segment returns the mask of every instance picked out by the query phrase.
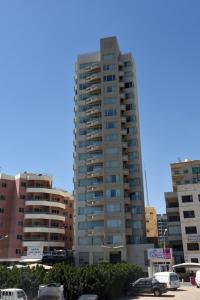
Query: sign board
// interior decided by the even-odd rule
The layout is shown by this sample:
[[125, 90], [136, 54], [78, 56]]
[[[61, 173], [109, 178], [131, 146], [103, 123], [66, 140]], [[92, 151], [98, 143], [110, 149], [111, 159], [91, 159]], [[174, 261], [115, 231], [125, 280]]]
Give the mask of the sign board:
[[153, 249], [148, 249], [148, 259], [151, 260], [161, 260], [170, 259], [168, 260], [172, 259], [172, 249], [170, 248], [164, 248], [166, 249], [160, 248], [155, 248]]
[[27, 258], [34, 259], [42, 259], [43, 255], [43, 246], [31, 246], [27, 248]]

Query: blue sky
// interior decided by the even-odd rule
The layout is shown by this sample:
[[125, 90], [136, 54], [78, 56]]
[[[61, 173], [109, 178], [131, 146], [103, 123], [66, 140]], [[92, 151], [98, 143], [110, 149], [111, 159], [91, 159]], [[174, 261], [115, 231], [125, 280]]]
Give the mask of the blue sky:
[[147, 172], [150, 203], [156, 206], [158, 212], [164, 212], [164, 191], [171, 191], [171, 184], [169, 164], [180, 158], [200, 159], [200, 140], [198, 136], [199, 129], [200, 93], [200, 1], [170, 0], [166, 1], [162, 0], [103, 0], [99, 1], [89, 0], [82, 1], [52, 0], [20, 0], [16, 1], [2, 0], [0, 4], [0, 108], [1, 116], [0, 165], [3, 173], [14, 174], [25, 171], [50, 173], [54, 178], [54, 185], [72, 191], [73, 187], [73, 87], [74, 65], [77, 55], [83, 53], [97, 51], [99, 47], [99, 38], [108, 36], [117, 35], [122, 52], [132, 52], [136, 61], [140, 114], [143, 159]]

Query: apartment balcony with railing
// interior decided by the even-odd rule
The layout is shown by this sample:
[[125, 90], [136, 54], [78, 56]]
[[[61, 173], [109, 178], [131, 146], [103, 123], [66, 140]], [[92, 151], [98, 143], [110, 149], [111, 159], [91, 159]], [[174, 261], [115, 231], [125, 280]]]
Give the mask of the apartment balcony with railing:
[[101, 114], [101, 105], [97, 105], [90, 107], [85, 113], [85, 115], [89, 117], [90, 116], [100, 116]]
[[92, 104], [90, 105], [99, 104], [101, 103], [101, 95], [97, 95], [87, 98], [86, 103], [86, 105], [89, 105]]
[[102, 130], [100, 130], [96, 129], [98, 130], [93, 130], [86, 134], [86, 140], [102, 140]]
[[92, 94], [90, 95], [95, 94], [99, 94], [101, 91], [101, 85], [99, 84], [93, 84], [87, 88], [86, 88], [85, 92], [86, 90], [86, 94]]
[[100, 118], [96, 118], [92, 119], [92, 120], [87, 122], [86, 124], [86, 128], [101, 128], [102, 126], [102, 119]]
[[100, 72], [101, 70], [100, 64], [99, 63], [95, 63], [91, 65], [84, 68], [86, 69], [83, 69], [87, 72], [92, 72], [90, 73], [95, 72]]
[[101, 73], [97, 73], [90, 75], [87, 77], [86, 78], [86, 83], [100, 83], [101, 81]]

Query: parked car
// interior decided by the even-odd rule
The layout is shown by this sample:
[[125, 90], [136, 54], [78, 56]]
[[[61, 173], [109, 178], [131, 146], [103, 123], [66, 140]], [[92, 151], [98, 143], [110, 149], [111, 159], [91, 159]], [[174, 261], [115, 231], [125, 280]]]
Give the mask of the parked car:
[[166, 283], [167, 284], [167, 288], [173, 290], [175, 290], [180, 287], [180, 281], [178, 275], [174, 272], [160, 272], [156, 273], [152, 276], [160, 282], [162, 283]]
[[141, 278], [139, 279], [133, 283], [130, 283], [127, 293], [128, 296], [136, 294], [154, 294], [155, 296], [159, 296], [168, 291], [166, 283], [161, 283], [157, 280], [154, 278]]
[[195, 279], [197, 287], [198, 289], [200, 286], [200, 271], [199, 269], [196, 273], [196, 278]]
[[58, 283], [49, 283], [51, 284], [44, 285], [40, 285], [38, 291], [38, 296], [33, 300], [66, 300], [67, 298], [66, 294], [64, 297], [64, 289], [63, 285], [62, 285]]
[[27, 300], [27, 296], [25, 292], [23, 291], [25, 290], [14, 288], [10, 288], [6, 289], [1, 289], [0, 292], [0, 300]]
[[99, 300], [98, 295], [90, 294], [83, 294], [85, 295], [81, 295], [78, 299], [79, 300], [98, 300], [98, 298]]

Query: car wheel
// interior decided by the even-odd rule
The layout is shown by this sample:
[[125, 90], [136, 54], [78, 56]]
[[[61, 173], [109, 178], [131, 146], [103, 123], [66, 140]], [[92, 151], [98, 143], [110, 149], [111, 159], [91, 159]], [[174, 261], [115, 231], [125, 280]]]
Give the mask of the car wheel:
[[154, 296], [158, 297], [159, 296], [161, 295], [160, 291], [158, 290], [154, 290]]

